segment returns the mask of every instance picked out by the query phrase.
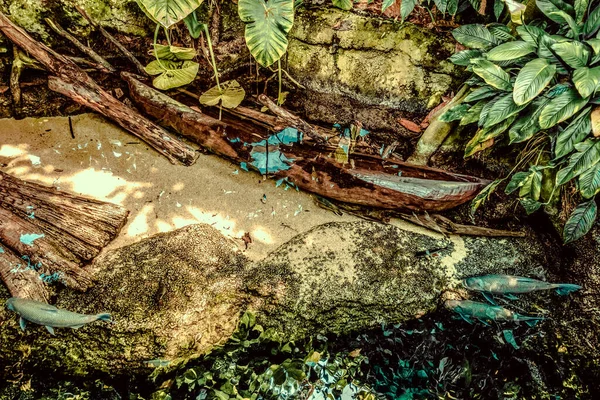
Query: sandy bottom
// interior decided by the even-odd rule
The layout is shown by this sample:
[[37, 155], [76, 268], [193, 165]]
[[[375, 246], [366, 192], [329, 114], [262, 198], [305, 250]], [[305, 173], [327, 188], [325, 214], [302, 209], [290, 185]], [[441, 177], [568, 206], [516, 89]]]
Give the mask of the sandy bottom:
[[[265, 180], [257, 173], [244, 171], [240, 167], [213, 155], [201, 154], [196, 163], [189, 167], [173, 165], [139, 139], [93, 113], [72, 117], [74, 139], [70, 134], [68, 118], [25, 119], [21, 120], [0, 119], [0, 170], [20, 178], [52, 186], [65, 191], [122, 205], [130, 211], [129, 220], [119, 235], [107, 248], [121, 247], [160, 232], [166, 232], [194, 223], [209, 223], [227, 236], [235, 239], [250, 258], [259, 259], [292, 237], [317, 225], [334, 221], [352, 221], [358, 218], [348, 215], [338, 216], [317, 206], [310, 195], [282, 185], [277, 187], [273, 180]], [[242, 238], [247, 231], [252, 239], [246, 250]], [[414, 230], [409, 224], [396, 221], [396, 223]]]

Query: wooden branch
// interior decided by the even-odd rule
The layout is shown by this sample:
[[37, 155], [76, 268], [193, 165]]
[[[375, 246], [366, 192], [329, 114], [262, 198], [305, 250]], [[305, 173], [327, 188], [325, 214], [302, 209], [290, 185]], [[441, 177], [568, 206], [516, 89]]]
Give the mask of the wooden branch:
[[443, 234], [454, 234], [470, 236], [503, 237], [525, 237], [526, 233], [519, 231], [512, 231], [489, 228], [477, 226], [458, 224], [439, 214], [425, 215], [405, 214], [401, 213], [397, 215], [406, 220], [415, 224]]
[[48, 302], [50, 297], [47, 288], [37, 272], [31, 268], [27, 268], [27, 262], [19, 258], [9, 248], [0, 245], [0, 278], [6, 285], [9, 291], [13, 297], [26, 298], [44, 302]]
[[95, 248], [100, 249], [108, 244], [118, 233], [126, 221], [128, 211], [122, 207], [117, 205], [77, 196], [51, 188], [18, 179], [0, 171], [0, 206], [17, 213], [28, 215], [33, 212], [35, 217], [31, 222], [35, 223], [40, 220], [52, 225], [62, 231], [68, 232], [77, 239]]
[[324, 143], [328, 141], [331, 136], [324, 134], [310, 124], [300, 118], [274, 103], [268, 96], [262, 94], [258, 96], [259, 102], [265, 106], [278, 117], [284, 121], [285, 125], [294, 127], [309, 137], [320, 143]]
[[238, 158], [238, 153], [233, 149], [224, 135], [226, 124], [207, 115], [199, 113], [142, 83], [132, 74], [122, 71], [121, 76], [128, 84], [131, 97], [138, 107], [148, 114], [153, 116], [162, 115], [159, 122], [164, 126], [171, 127], [184, 136], [212, 152], [234, 160]]
[[9, 83], [13, 104], [15, 110], [19, 109], [21, 105], [21, 98], [20, 77], [22, 72], [24, 68], [24, 64], [21, 60], [19, 56], [19, 50], [17, 46], [13, 46], [13, 59]]
[[[17, 253], [28, 257], [30, 266], [49, 276], [55, 273], [61, 274], [57, 278], [69, 287], [85, 291], [92, 282], [91, 274], [80, 267], [77, 257], [68, 250], [62, 247], [49, 237], [45, 236], [35, 225], [18, 217], [0, 206], [0, 243]], [[30, 243], [23, 239], [32, 234], [41, 235], [38, 239]]]
[[101, 68], [101, 72], [111, 73], [115, 73], [116, 69], [107, 61], [102, 57], [90, 48], [81, 43], [80, 41], [65, 30], [59, 25], [49, 18], [45, 18], [45, 21], [49, 26], [52, 30], [70, 42], [78, 49], [82, 52], [87, 55], [97, 63]]
[[125, 57], [129, 59], [132, 64], [135, 65], [139, 73], [145, 76], [149, 75], [145, 72], [145, 68], [134, 55], [130, 52], [115, 38], [100, 25], [94, 22], [89, 16], [84, 9], [79, 6], [74, 6], [77, 10], [88, 23], [99, 30], [101, 34], [117, 47]]
[[4, 14], [0, 12], [0, 30], [14, 43], [31, 54], [36, 59], [45, 66], [47, 70], [58, 77], [50, 77], [49, 84], [50, 89], [65, 95], [77, 102], [94, 110], [113, 120], [127, 130], [143, 140], [173, 163], [179, 162], [185, 165], [190, 165], [194, 163], [196, 155], [193, 149], [183, 143], [163, 129], [151, 122], [134, 110], [125, 105], [106, 92], [72, 61], [31, 38], [27, 33], [10, 21]]

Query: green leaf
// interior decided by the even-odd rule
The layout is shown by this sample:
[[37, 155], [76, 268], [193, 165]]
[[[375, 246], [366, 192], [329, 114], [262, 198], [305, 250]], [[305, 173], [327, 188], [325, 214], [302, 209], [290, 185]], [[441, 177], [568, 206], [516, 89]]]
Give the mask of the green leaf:
[[413, 10], [416, 5], [417, 0], [402, 0], [400, 9], [401, 17], [402, 22], [406, 19]]
[[504, 2], [501, 0], [494, 0], [493, 10], [495, 18], [497, 21], [499, 20], [501, 15], [504, 8]]
[[176, 61], [180, 61], [193, 60], [196, 55], [196, 50], [193, 48], [187, 48], [181, 47], [156, 44], [153, 49], [152, 53], [158, 58], [162, 60]]
[[201, 95], [199, 100], [201, 104], [211, 106], [216, 106], [220, 101], [223, 108], [235, 108], [242, 102], [245, 96], [245, 91], [235, 79], [230, 81], [227, 81], [221, 84], [221, 90], [216, 86], [210, 89]]
[[528, 198], [523, 198], [519, 200], [520, 204], [524, 207], [525, 210], [528, 215], [531, 214], [539, 209], [542, 205], [542, 203], [538, 201]]
[[543, 108], [550, 100], [544, 96], [536, 100], [532, 104], [533, 111], [520, 118], [511, 128], [509, 132], [510, 144], [523, 142], [529, 139], [539, 132], [541, 129], [538, 123], [539, 116]]
[[440, 116], [439, 120], [443, 122], [449, 122], [462, 119], [471, 107], [470, 105], [466, 104], [461, 104], [448, 109], [444, 114]]
[[479, 50], [474, 50], [470, 49], [468, 50], [464, 50], [456, 53], [449, 57], [449, 60], [454, 64], [462, 66], [466, 66], [470, 64], [472, 59], [482, 58], [483, 53]]
[[512, 91], [512, 85], [510, 81], [510, 75], [498, 66], [487, 60], [478, 60], [473, 63], [473, 72], [482, 78], [488, 84], [500, 90], [507, 91]]
[[487, 26], [488, 30], [492, 33], [492, 35], [498, 39], [498, 41], [503, 42], [515, 40], [510, 30], [506, 25], [498, 23], [493, 23], [488, 25]]
[[562, 42], [558, 43], [554, 43], [551, 47], [562, 60], [568, 65], [572, 68], [578, 68], [587, 66], [589, 59], [589, 51], [582, 43], [578, 42]]
[[539, 119], [539, 124], [541, 128], [546, 129], [550, 128], [559, 123], [571, 117], [586, 105], [589, 99], [583, 98], [572, 87], [570, 89], [552, 99], [544, 108], [541, 113]]
[[200, 35], [202, 31], [202, 24], [198, 21], [197, 17], [196, 12], [193, 12], [184, 18], [184, 22], [189, 32], [191, 37], [195, 39], [199, 38]]
[[488, 101], [484, 106], [480, 114], [480, 117], [478, 122], [478, 126], [480, 126], [480, 127], [484, 125], [486, 120], [487, 120], [487, 116], [497, 101], [499, 101], [502, 97], [502, 95], [498, 95], [498, 96], [489, 100]]
[[480, 115], [481, 112], [484, 106], [484, 105], [488, 102], [481, 100], [470, 108], [462, 118], [460, 122], [460, 125], [467, 125], [473, 123], [478, 122]]
[[445, 14], [447, 9], [448, 1], [449, 0], [434, 0], [434, 2], [438, 9], [442, 14]]
[[[333, 5], [344, 10], [351, 10], [352, 8], [352, 0], [335, 0], [334, 2], [333, 0]], [[396, 2], [396, 0], [383, 0], [383, 3], [381, 3], [381, 12], [383, 12], [389, 8], [390, 6]], [[351, 7], [349, 8], [343, 8], [337, 5], [341, 3], [345, 3], [342, 5], [345, 7]], [[334, 4], [337, 2], [338, 4]]]
[[513, 42], [508, 42], [495, 47], [487, 53], [487, 59], [490, 61], [501, 61], [512, 60], [520, 58], [528, 54], [532, 53], [536, 51], [536, 46], [535, 46], [524, 41], [511, 41]]
[[538, 46], [540, 38], [545, 35], [545, 31], [540, 28], [536, 26], [530, 25], [523, 25], [518, 27], [517, 25], [516, 30], [520, 37], [525, 41], [533, 45]]
[[199, 64], [192, 61], [177, 62], [165, 60], [154, 60], [145, 67], [146, 72], [150, 75], [158, 75], [153, 81], [153, 85], [160, 90], [167, 90], [189, 84], [194, 80], [198, 72]]
[[585, 235], [592, 227], [596, 219], [597, 213], [597, 206], [594, 198], [589, 201], [579, 204], [574, 211], [567, 222], [566, 222], [563, 234], [565, 244], [575, 241]]
[[572, 76], [573, 83], [581, 96], [585, 98], [591, 96], [595, 91], [600, 83], [600, 67], [592, 68], [583, 67], [575, 70]]
[[505, 3], [509, 11], [511, 18], [512, 23], [518, 25], [522, 24], [523, 15], [526, 9], [526, 5], [514, 0], [504, 0], [504, 4]]
[[558, 12], [563, 11], [549, 0], [536, 0], [535, 5], [551, 20], [560, 24], [567, 24], [563, 17], [557, 14]]
[[265, 67], [268, 67], [280, 59], [287, 49], [288, 41], [287, 36], [293, 24], [294, 13], [293, 0], [270, 0], [266, 2], [263, 0], [239, 0], [238, 5], [238, 12], [241, 20], [246, 23], [245, 32], [245, 37], [248, 48], [258, 63]]
[[565, 20], [571, 30], [572, 34], [571, 37], [575, 39], [577, 39], [579, 35], [579, 30], [577, 24], [574, 19], [570, 15], [563, 11], [560, 11], [552, 13], [553, 16], [556, 16], [561, 18]]
[[[353, 1], [351, 0], [332, 0], [333, 5], [336, 7], [347, 11], [352, 9], [353, 7]], [[384, 12], [387, 8], [393, 4], [395, 0], [385, 0], [382, 5], [382, 12]]]
[[516, 118], [516, 115], [507, 119], [500, 123], [484, 128], [478, 130], [473, 138], [466, 144], [464, 157], [467, 158], [475, 154], [492, 146], [494, 143], [493, 139], [497, 137], [507, 130]]
[[484, 205], [487, 200], [489, 200], [490, 195], [496, 190], [499, 185], [503, 180], [501, 179], [497, 179], [484, 188], [472, 201], [470, 207], [470, 212], [471, 218], [474, 218], [475, 213], [480, 206]]
[[452, 34], [457, 41], [467, 47], [475, 49], [487, 49], [498, 44], [497, 40], [485, 26], [478, 24], [467, 24], [453, 30]]
[[464, 102], [468, 102], [467, 103], [484, 99], [497, 95], [498, 93], [495, 89], [491, 87], [486, 85], [478, 88], [472, 91], [465, 97]]
[[574, 148], [574, 146], [584, 140], [588, 135], [591, 129], [591, 121], [590, 114], [591, 106], [583, 111], [575, 118], [571, 122], [563, 131], [558, 134], [555, 146], [555, 157], [560, 158], [570, 153]]
[[512, 346], [515, 350], [519, 350], [520, 347], [518, 345], [514, 337], [513, 332], [512, 330], [504, 330], [502, 331], [505, 341]]
[[485, 13], [485, 10], [480, 10], [482, 0], [468, 0], [474, 10], [476, 10], [478, 13], [483, 14]]
[[590, 65], [592, 65], [600, 61], [600, 39], [594, 38], [596, 39], [590, 39], [585, 41], [585, 43], [589, 45], [593, 50], [593, 56], [591, 62], [590, 60]]
[[517, 172], [512, 176], [511, 180], [507, 186], [506, 185], [505, 192], [507, 194], [512, 194], [513, 192], [521, 187], [524, 180], [529, 176], [529, 172]]
[[597, 32], [600, 27], [600, 5], [591, 11], [584, 25], [583, 32], [586, 38], [593, 36]]
[[447, 3], [447, 11], [450, 15], [455, 16], [458, 10], [458, 6], [459, 0], [448, 0]]
[[168, 28], [184, 19], [188, 15], [196, 10], [201, 5], [203, 0], [135, 0], [146, 14], [166, 28]]
[[579, 180], [579, 188], [581, 193], [584, 198], [591, 198], [595, 196], [600, 190], [600, 163], [598, 163], [593, 166], [580, 175]]
[[526, 63], [517, 76], [514, 87], [513, 98], [517, 105], [521, 105], [526, 104], [540, 94], [546, 87], [555, 75], [556, 70], [556, 66], [549, 63], [546, 59], [539, 58]]
[[512, 116], [516, 114], [526, 107], [526, 105], [516, 105], [513, 99], [513, 95], [510, 93], [503, 96], [496, 102], [487, 115], [484, 123], [483, 127], [489, 127], [499, 123]]
[[589, 139], [581, 143], [575, 145], [576, 152], [570, 157], [568, 165], [557, 173], [556, 182], [557, 186], [564, 184], [586, 171], [600, 161], [600, 140], [594, 139]]
[[519, 197], [527, 197], [536, 201], [540, 198], [542, 183], [542, 168], [533, 165], [527, 172], [521, 172], [514, 174], [511, 180], [505, 189], [505, 193], [510, 194], [519, 188]]

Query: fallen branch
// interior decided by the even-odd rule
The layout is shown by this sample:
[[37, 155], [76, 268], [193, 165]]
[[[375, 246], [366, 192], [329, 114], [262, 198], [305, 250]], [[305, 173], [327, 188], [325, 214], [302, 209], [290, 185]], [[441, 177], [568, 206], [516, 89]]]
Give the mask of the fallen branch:
[[102, 57], [90, 48], [81, 43], [80, 41], [65, 30], [59, 25], [49, 18], [45, 18], [45, 21], [52, 30], [73, 44], [79, 50], [90, 57], [93, 60], [100, 66], [102, 72], [111, 73], [115, 73], [116, 69], [107, 61]]
[[48, 302], [50, 296], [47, 288], [36, 272], [32, 269], [27, 269], [24, 265], [25, 261], [17, 257], [12, 251], [0, 245], [0, 278], [6, 285], [9, 291], [13, 297], [26, 298], [44, 302]]
[[454, 234], [472, 236], [501, 237], [524, 237], [527, 235], [523, 232], [517, 231], [502, 230], [477, 226], [458, 224], [443, 216], [438, 214], [428, 215], [402, 214], [398, 214], [399, 217], [415, 224], [443, 234]]
[[85, 11], [84, 9], [79, 6], [74, 6], [77, 10], [88, 23], [99, 30], [101, 34], [117, 47], [121, 53], [127, 57], [132, 64], [135, 65], [139, 72], [143, 75], [147, 75], [145, 68], [134, 55], [130, 52], [115, 38], [100, 25], [94, 22]]
[[28, 52], [51, 72], [58, 76], [49, 78], [49, 85], [50, 89], [65, 95], [77, 102], [94, 110], [113, 120], [127, 130], [143, 140], [173, 163], [179, 162], [185, 165], [190, 165], [194, 163], [196, 156], [194, 150], [177, 139], [162, 128], [151, 122], [134, 110], [125, 105], [106, 92], [72, 61], [31, 38], [27, 33], [10, 21], [4, 14], [0, 12], [0, 30], [12, 41], [17, 45]]

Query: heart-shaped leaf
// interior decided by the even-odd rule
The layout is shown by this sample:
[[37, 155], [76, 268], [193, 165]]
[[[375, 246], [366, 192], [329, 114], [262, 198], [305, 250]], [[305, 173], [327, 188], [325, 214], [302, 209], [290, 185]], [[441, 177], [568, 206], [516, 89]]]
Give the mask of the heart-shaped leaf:
[[556, 71], [556, 66], [550, 63], [545, 59], [539, 58], [526, 63], [517, 76], [513, 94], [513, 99], [517, 105], [522, 105], [528, 103], [542, 92], [553, 78]]
[[160, 90], [167, 90], [189, 84], [194, 80], [198, 72], [199, 64], [192, 61], [177, 62], [166, 60], [154, 60], [145, 67], [146, 72], [151, 75], [158, 75], [153, 81], [153, 85]]
[[234, 80], [222, 82], [220, 91], [218, 86], [213, 87], [201, 95], [199, 100], [201, 104], [209, 106], [217, 106], [221, 101], [221, 106], [225, 108], [235, 108], [242, 102], [245, 96], [245, 92], [238, 82]]
[[194, 11], [201, 5], [203, 0], [136, 0], [141, 9], [154, 20], [161, 24], [163, 27], [168, 28], [184, 19], [187, 16]]
[[196, 50], [192, 48], [187, 48], [175, 46], [170, 46], [166, 45], [156, 44], [152, 52], [156, 57], [162, 60], [179, 61], [193, 60], [196, 55]]
[[573, 212], [567, 222], [566, 222], [563, 234], [565, 244], [577, 240], [586, 234], [592, 227], [597, 215], [597, 206], [594, 198], [589, 201], [579, 204]]
[[286, 52], [288, 43], [287, 35], [293, 25], [294, 13], [294, 0], [270, 0], [266, 2], [263, 0], [239, 0], [238, 7], [238, 12], [241, 20], [246, 23], [245, 34], [246, 43], [251, 53], [261, 66], [267, 67], [276, 62]]

